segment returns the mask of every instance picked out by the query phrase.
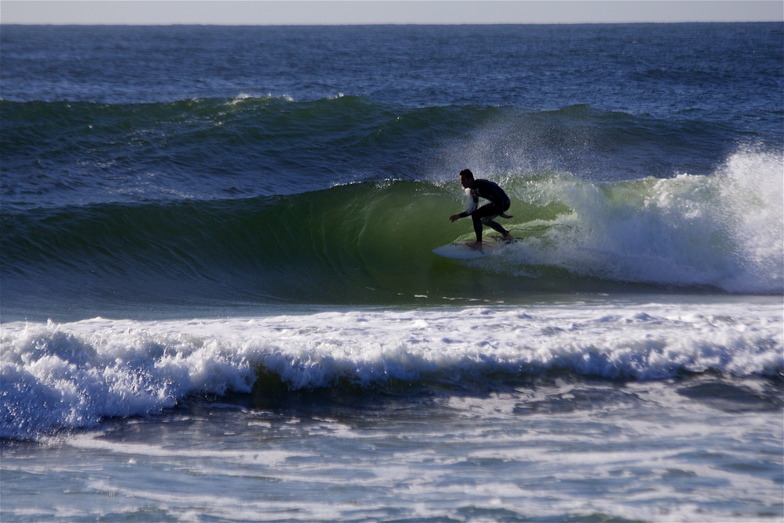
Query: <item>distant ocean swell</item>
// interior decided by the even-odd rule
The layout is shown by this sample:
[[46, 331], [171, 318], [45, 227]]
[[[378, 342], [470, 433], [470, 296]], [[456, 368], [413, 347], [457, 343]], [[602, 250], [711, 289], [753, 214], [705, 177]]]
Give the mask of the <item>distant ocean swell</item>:
[[607, 180], [671, 176], [676, 173], [709, 174], [740, 147], [752, 145], [762, 149], [778, 149], [783, 139], [780, 110], [747, 117], [768, 130], [763, 136], [740, 121], [731, 126], [702, 111], [687, 112], [670, 119], [600, 110], [582, 104], [551, 111], [477, 105], [410, 108], [378, 103], [361, 97], [347, 96], [311, 101], [239, 96], [234, 99], [201, 99], [149, 104], [103, 104], [83, 102], [0, 102], [2, 168], [9, 178], [2, 191], [7, 201], [40, 205], [77, 204], [136, 199], [241, 197], [296, 193], [359, 180], [393, 178], [422, 179], [466, 165], [494, 172], [552, 170], [570, 172], [581, 178]]
[[141, 322], [98, 318], [68, 324], [6, 323], [2, 335], [0, 437], [28, 439], [43, 436], [59, 429], [93, 426], [103, 418], [157, 413], [196, 395], [252, 394], [259, 405], [295, 397], [296, 390], [323, 389], [350, 394], [352, 390], [392, 394], [434, 390], [456, 393], [484, 393], [509, 385], [524, 385], [532, 380], [575, 377], [621, 380], [667, 379], [707, 373], [746, 378], [763, 378], [756, 385], [749, 381], [715, 386], [733, 388], [733, 398], [767, 398], [768, 408], [775, 408], [775, 390], [784, 370], [781, 310], [777, 304], [759, 304], [728, 310], [727, 305], [699, 305], [693, 314], [684, 314], [682, 307], [650, 304], [645, 306], [563, 307], [437, 309], [402, 312], [359, 311], [271, 317]]
[[[355, 180], [374, 170], [410, 171], [423, 147], [432, 146], [434, 133], [473, 126], [495, 108], [444, 108], [406, 109], [374, 103], [356, 96], [296, 103], [288, 99], [239, 97], [235, 99], [186, 100], [169, 103], [108, 105], [82, 102], [0, 102], [6, 133], [1, 146], [10, 160], [4, 169], [34, 172], [41, 182], [30, 187], [39, 204], [68, 186], [77, 194], [81, 184], [87, 183], [95, 194], [102, 194], [95, 178], [103, 172], [112, 191], [104, 198], [202, 198], [295, 193]], [[10, 197], [24, 197], [25, 184], [19, 192], [6, 188]], [[144, 178], [154, 179], [154, 187], [145, 187]], [[123, 195], [122, 185], [134, 188]]]
[[599, 282], [716, 289], [732, 293], [781, 294], [784, 290], [781, 154], [750, 150], [736, 152], [711, 176], [680, 175], [673, 178], [602, 182], [584, 181], [564, 172], [495, 173], [512, 197], [514, 218], [505, 222], [520, 241], [499, 255], [472, 264], [437, 258], [430, 252], [435, 246], [472, 235], [469, 221], [450, 224], [446, 217], [464, 207], [455, 180], [363, 182], [296, 194], [205, 201], [191, 200], [99, 204], [2, 212], [4, 298], [12, 303], [28, 294], [66, 296], [72, 293], [104, 300], [188, 302], [209, 296], [223, 300], [288, 301], [311, 303], [387, 303], [419, 297], [442, 298], [472, 297], [469, 282], [482, 282], [486, 296], [513, 301], [540, 284], [561, 291]]

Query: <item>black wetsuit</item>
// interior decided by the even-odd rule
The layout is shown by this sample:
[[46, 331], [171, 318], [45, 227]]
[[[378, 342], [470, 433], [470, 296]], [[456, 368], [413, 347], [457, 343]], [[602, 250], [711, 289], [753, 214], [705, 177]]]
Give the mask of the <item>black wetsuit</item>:
[[[465, 190], [470, 198], [469, 207], [463, 212], [458, 215], [462, 217], [472, 216], [477, 242], [482, 242], [482, 225], [487, 225], [495, 230], [505, 236], [510, 233], [493, 219], [504, 213], [510, 206], [510, 200], [506, 193], [495, 183], [485, 179], [475, 179], [473, 188]], [[478, 201], [480, 197], [490, 201], [490, 202], [478, 208]]]

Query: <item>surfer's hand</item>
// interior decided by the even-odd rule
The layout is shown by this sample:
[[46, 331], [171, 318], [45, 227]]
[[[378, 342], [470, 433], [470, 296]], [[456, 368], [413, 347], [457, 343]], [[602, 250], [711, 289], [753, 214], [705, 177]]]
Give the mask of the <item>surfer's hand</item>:
[[460, 217], [460, 215], [459, 214], [455, 214], [449, 217], [450, 221], [450, 222], [454, 222], [458, 220]]

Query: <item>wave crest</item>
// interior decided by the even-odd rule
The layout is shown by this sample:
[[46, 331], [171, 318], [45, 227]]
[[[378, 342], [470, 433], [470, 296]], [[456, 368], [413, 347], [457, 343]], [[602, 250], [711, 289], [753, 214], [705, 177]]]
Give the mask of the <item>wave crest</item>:
[[780, 304], [764, 302], [734, 306], [728, 303], [673, 305], [562, 307], [423, 309], [405, 312], [356, 311], [246, 318], [155, 321], [93, 319], [67, 324], [5, 323], [0, 344], [0, 438], [33, 438], [59, 429], [94, 426], [104, 417], [156, 414], [193, 396], [255, 393], [263, 401], [301, 389], [350, 387], [364, 394], [405, 383], [414, 389], [431, 389], [446, 393], [487, 393], [502, 383], [524, 384], [532, 379], [571, 376], [620, 380], [662, 380], [694, 373], [720, 373], [740, 377], [778, 377], [784, 370]]

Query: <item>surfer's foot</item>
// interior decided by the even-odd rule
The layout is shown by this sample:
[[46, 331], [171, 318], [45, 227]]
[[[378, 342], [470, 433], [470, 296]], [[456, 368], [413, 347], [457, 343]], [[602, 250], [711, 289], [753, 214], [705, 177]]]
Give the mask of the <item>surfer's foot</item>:
[[511, 234], [507, 233], [502, 236], [501, 240], [507, 243], [512, 243], [516, 240], [515, 239]]
[[465, 245], [471, 248], [476, 249], [481, 249], [482, 247], [482, 241], [480, 240], [481, 241], [470, 242], [466, 242]]

